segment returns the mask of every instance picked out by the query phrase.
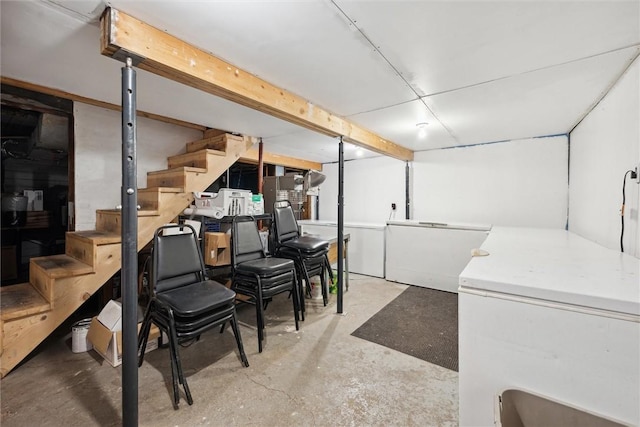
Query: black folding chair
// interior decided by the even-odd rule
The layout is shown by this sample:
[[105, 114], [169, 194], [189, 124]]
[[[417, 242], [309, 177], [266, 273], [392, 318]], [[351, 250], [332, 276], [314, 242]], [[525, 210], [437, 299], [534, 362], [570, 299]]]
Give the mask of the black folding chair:
[[219, 283], [207, 279], [204, 264], [194, 229], [188, 225], [165, 225], [156, 230], [153, 241], [151, 275], [151, 295], [138, 338], [139, 350], [139, 367], [142, 363], [151, 325], [155, 324], [168, 335], [172, 374], [174, 408], [178, 409], [179, 397], [178, 382], [183, 385], [188, 404], [192, 405], [193, 401], [182, 367], [178, 350], [180, 345], [187, 341], [198, 339], [203, 332], [222, 324], [221, 334], [227, 321], [230, 322], [243, 366], [249, 366], [236, 319], [235, 302], [236, 293]]
[[[307, 285], [307, 293], [310, 293], [310, 277], [320, 276], [324, 306], [328, 304], [328, 291], [324, 272], [328, 272], [329, 276], [333, 281], [333, 273], [328, 259], [329, 241], [306, 235], [300, 235], [292, 206], [288, 200], [274, 202], [273, 218], [272, 222], [276, 256], [294, 260], [299, 276], [304, 279]], [[303, 299], [301, 306], [303, 321], [304, 317], [305, 304]]]
[[259, 352], [262, 352], [265, 325], [264, 312], [268, 303], [275, 295], [285, 292], [291, 292], [293, 303], [296, 330], [299, 329], [299, 318], [298, 314], [299, 306], [299, 294], [294, 262], [292, 260], [267, 256], [263, 248], [255, 220], [252, 216], [235, 216], [232, 223], [232, 288], [239, 294], [247, 295], [256, 308]]

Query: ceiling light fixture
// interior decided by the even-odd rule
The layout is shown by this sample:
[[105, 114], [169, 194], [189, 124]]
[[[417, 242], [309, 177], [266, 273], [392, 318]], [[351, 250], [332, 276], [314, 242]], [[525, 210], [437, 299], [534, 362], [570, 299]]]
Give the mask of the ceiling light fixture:
[[423, 138], [425, 138], [427, 133], [426, 128], [428, 124], [427, 122], [420, 122], [422, 123], [417, 123], [416, 126], [418, 129], [418, 137], [422, 139]]

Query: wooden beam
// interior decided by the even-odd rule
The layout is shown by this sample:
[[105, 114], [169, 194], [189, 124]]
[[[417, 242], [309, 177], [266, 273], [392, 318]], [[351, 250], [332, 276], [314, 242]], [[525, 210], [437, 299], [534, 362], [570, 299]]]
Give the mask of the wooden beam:
[[[13, 86], [20, 88], [55, 96], [61, 98], [68, 99], [75, 102], [78, 102], [120, 112], [122, 106], [78, 95], [60, 90], [3, 76], [0, 79], [1, 84]], [[207, 127], [168, 117], [156, 114], [138, 110], [137, 115], [143, 117], [196, 130], [205, 131]]]
[[[263, 151], [263, 163], [266, 164], [284, 166], [304, 170], [322, 170], [322, 164], [317, 162], [270, 153]], [[251, 148], [244, 152], [238, 160], [247, 163], [258, 164], [259, 158], [259, 150], [256, 148]]]
[[107, 8], [101, 19], [101, 54], [123, 60], [128, 56], [134, 60], [134, 65], [140, 68], [251, 108], [332, 137], [343, 136], [344, 140], [367, 149], [402, 160], [413, 160], [413, 151], [385, 139], [372, 132], [315, 105], [301, 97], [271, 84], [200, 49], [113, 8]]

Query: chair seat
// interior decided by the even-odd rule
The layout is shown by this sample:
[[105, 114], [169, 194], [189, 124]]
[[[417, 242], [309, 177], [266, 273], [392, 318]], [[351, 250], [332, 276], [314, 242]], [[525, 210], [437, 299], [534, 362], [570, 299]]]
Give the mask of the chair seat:
[[262, 258], [244, 262], [236, 266], [236, 272], [243, 274], [250, 273], [257, 274], [262, 277], [265, 277], [277, 275], [282, 272], [285, 272], [294, 268], [294, 264], [292, 260], [283, 258], [268, 257], [270, 258]]
[[329, 242], [325, 240], [310, 236], [304, 235], [299, 237], [282, 242], [282, 246], [299, 250], [303, 252], [312, 253], [327, 250], [329, 246]]
[[157, 300], [171, 306], [177, 316], [186, 317], [190, 317], [197, 316], [233, 303], [235, 298], [235, 292], [227, 288], [223, 285], [210, 279], [185, 286], [156, 294]]

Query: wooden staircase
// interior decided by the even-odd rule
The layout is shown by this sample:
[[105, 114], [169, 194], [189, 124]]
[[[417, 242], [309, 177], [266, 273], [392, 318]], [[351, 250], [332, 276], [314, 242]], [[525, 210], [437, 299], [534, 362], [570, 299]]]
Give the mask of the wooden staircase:
[[[121, 268], [121, 215], [119, 210], [97, 210], [96, 230], [88, 231], [68, 232], [66, 236], [66, 254], [30, 259], [30, 282], [0, 288], [0, 374], [3, 378], [8, 373]], [[147, 173], [147, 188], [138, 190], [138, 203], [141, 207], [138, 214], [138, 247], [142, 248], [152, 239], [154, 231], [160, 226], [173, 220], [192, 202], [194, 191], [203, 191], [229, 168], [255, 142], [254, 138], [237, 136], [214, 130], [204, 132], [204, 139], [187, 144], [187, 153], [168, 158], [168, 169]]]

